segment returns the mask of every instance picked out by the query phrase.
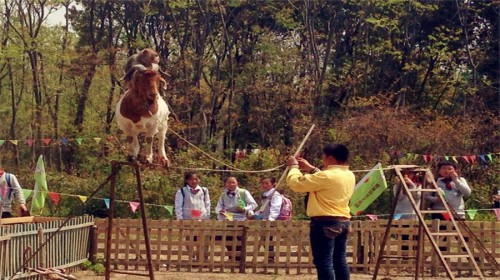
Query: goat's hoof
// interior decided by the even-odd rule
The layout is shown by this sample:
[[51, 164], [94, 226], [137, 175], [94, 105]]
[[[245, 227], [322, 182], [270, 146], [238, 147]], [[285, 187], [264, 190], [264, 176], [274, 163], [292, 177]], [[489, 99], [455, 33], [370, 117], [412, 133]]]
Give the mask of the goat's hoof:
[[169, 166], [170, 168], [170, 162], [168, 158], [160, 156], [157, 156], [156, 159], [157, 162], [161, 165], [168, 168]]
[[130, 156], [127, 156], [127, 161], [130, 162], [135, 162], [137, 161], [137, 157], [132, 155], [128, 155]]

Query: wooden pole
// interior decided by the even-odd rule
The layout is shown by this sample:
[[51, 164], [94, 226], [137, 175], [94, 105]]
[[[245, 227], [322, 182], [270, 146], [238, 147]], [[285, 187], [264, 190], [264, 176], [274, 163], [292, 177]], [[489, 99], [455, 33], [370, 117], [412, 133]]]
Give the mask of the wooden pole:
[[[303, 147], [310, 136], [315, 126], [315, 124], [312, 124], [309, 130], [303, 139], [301, 143], [297, 149], [294, 154], [294, 157], [298, 156]], [[276, 188], [278, 188], [278, 187], [282, 181], [286, 178], [286, 176], [290, 169], [291, 168], [287, 166], [285, 170], [282, 174], [280, 178], [276, 184]], [[266, 199], [265, 201], [259, 210], [260, 212], [264, 212], [265, 208], [267, 207], [270, 202], [270, 199]], [[274, 194], [272, 194], [268, 197], [270, 197]]]

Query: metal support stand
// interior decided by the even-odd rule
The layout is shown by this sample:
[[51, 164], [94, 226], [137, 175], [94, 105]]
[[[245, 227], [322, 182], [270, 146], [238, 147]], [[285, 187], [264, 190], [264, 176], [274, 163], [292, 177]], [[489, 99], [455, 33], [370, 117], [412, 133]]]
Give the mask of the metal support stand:
[[[106, 261], [105, 272], [105, 280], [110, 280], [111, 273], [127, 274], [139, 276], [149, 277], [150, 280], [154, 280], [154, 274], [151, 256], [151, 249], [145, 209], [142, 186], [140, 168], [140, 162], [122, 162], [112, 161], [112, 168], [110, 192], [110, 200], [106, 241], [106, 253], [105, 257]], [[123, 165], [127, 165], [133, 167], [135, 170], [140, 207], [146, 251], [147, 266], [149, 274], [138, 273], [125, 271], [111, 270], [111, 247], [113, 227], [116, 186], [116, 177]], [[115, 245], [119, 247], [119, 244]]]

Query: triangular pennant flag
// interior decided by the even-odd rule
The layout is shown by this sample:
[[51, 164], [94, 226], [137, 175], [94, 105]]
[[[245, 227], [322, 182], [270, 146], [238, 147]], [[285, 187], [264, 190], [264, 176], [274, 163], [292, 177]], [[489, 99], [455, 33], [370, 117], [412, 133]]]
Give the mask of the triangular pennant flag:
[[429, 155], [429, 161], [432, 161], [434, 159], [434, 155]]
[[500, 208], [495, 208], [494, 211], [496, 215], [498, 221], [500, 221]]
[[110, 207], [110, 199], [106, 198], [103, 199], [104, 201], [107, 209], [111, 208]]
[[83, 138], [77, 138], [75, 139], [79, 146], [80, 144], [81, 146], [83, 139]]
[[458, 163], [458, 161], [456, 157], [457, 156], [453, 156], [451, 157], [454, 162], [457, 163]]
[[448, 161], [449, 160], [449, 156], [444, 156], [444, 159]]
[[418, 159], [419, 155], [420, 154], [415, 154], [413, 160], [416, 161]]
[[136, 212], [138, 207], [139, 207], [140, 203], [138, 202], [129, 202], [129, 204], [131, 208], [132, 212], [136, 213], [134, 212]]
[[474, 218], [476, 215], [478, 211], [479, 210], [473, 209], [468, 209], [470, 210], [466, 210], [466, 211], [468, 215], [471, 220], [474, 220]]
[[0, 146], [6, 141], [4, 140], [0, 140]]
[[366, 216], [369, 218], [373, 221], [374, 221], [378, 220], [378, 216], [373, 214], [367, 214]]
[[11, 143], [17, 146], [18, 144], [18, 140], [10, 140]]
[[48, 189], [44, 164], [43, 155], [39, 155], [36, 166], [34, 175], [35, 183], [34, 192], [31, 204], [31, 208], [30, 212], [33, 214], [39, 215], [42, 213], [45, 203], [46, 198], [48, 191]]
[[442, 212], [443, 219], [444, 218], [446, 221], [450, 221], [451, 219], [450, 215], [448, 215], [450, 214], [446, 212]]
[[101, 140], [101, 138], [100, 138], [94, 137], [96, 138], [92, 138], [95, 140], [96, 144], [99, 144]]
[[42, 142], [46, 145], [49, 145], [52, 139], [48, 138], [44, 138], [43, 140], [42, 138]]
[[60, 194], [58, 193], [50, 192], [49, 191], [48, 196], [51, 198], [55, 205], [59, 205], [58, 204], [60, 200]]
[[22, 189], [23, 195], [25, 199], [28, 199], [33, 191], [34, 190], [26, 189]]
[[60, 139], [60, 141], [65, 147], [67, 145], [69, 141], [68, 140], [67, 138], [63, 137]]
[[487, 163], [487, 161], [485, 155], [479, 155], [480, 159], [485, 163]]
[[112, 136], [108, 136], [107, 139], [108, 142], [112, 142], [114, 140], [114, 136], [110, 135]]
[[493, 161], [492, 158], [492, 154], [490, 153], [491, 154], [487, 154], [487, 156], [491, 163]]
[[197, 219], [201, 217], [202, 213], [202, 211], [197, 209], [191, 209], [191, 214], [192, 218], [193, 218]]
[[84, 196], [78, 195], [78, 198], [84, 203], [87, 201], [88, 197], [86, 196]]
[[228, 212], [224, 212], [223, 214], [228, 221], [233, 221], [234, 219], [233, 213]]
[[26, 143], [29, 147], [32, 147], [34, 142], [34, 140], [32, 139], [28, 139], [27, 138]]
[[476, 156], [475, 155], [471, 155], [470, 154], [469, 159], [471, 163], [471, 164], [475, 164], [476, 162]]
[[414, 154], [412, 153], [407, 153], [406, 156], [406, 158], [410, 160], [414, 158]]
[[423, 155], [424, 162], [427, 163], [428, 163], [429, 159], [429, 156], [427, 155]]
[[394, 220], [397, 220], [402, 219], [400, 218], [404, 215], [400, 213], [395, 213], [393, 217]]
[[164, 207], [169, 213], [171, 216], [173, 213], [173, 206], [169, 205], [165, 205]]
[[468, 156], [462, 156], [463, 159], [469, 164], [470, 164]]

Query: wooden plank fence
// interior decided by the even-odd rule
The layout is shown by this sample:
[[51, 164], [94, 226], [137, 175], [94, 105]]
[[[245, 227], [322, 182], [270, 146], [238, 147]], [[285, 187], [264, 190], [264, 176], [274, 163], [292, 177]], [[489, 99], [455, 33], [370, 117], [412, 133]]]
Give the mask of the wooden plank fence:
[[[59, 228], [64, 221], [59, 218], [37, 218], [34, 223], [6, 225], [0, 227], [0, 279], [19, 279], [24, 278], [37, 279], [36, 273], [31, 273], [23, 268], [25, 254], [29, 256]], [[39, 267], [50, 268], [70, 268], [78, 266], [87, 259], [89, 248], [89, 233], [92, 226], [94, 226], [94, 218], [90, 216], [84, 216], [71, 219], [43, 248], [26, 266], [33, 268]], [[16, 274], [18, 269], [22, 270]]]
[[[148, 220], [150, 232], [153, 265], [155, 270], [226, 272], [277, 273], [282, 270], [287, 274], [315, 273], [309, 242], [309, 221], [290, 221], [284, 222], [254, 221], [234, 222], [210, 220], [206, 221]], [[141, 221], [134, 219], [115, 219], [111, 248], [111, 267], [117, 270], [146, 270], [146, 251], [143, 239]], [[347, 256], [352, 272], [369, 274], [373, 273], [379, 248], [388, 220], [376, 221], [353, 221], [348, 243]], [[391, 255], [416, 256], [418, 222], [400, 220], [394, 222], [391, 237], [387, 245], [386, 253]], [[500, 222], [468, 222], [469, 226], [484, 243], [485, 247], [500, 261]], [[381, 273], [401, 275], [411, 275], [414, 270], [414, 260], [401, 258], [383, 260]], [[423, 258], [423, 268], [426, 275], [437, 276], [443, 273], [437, 260], [432, 251], [428, 240], [425, 240]], [[96, 252], [104, 255], [107, 220], [99, 218], [96, 222], [98, 230]], [[450, 259], [451, 265], [459, 277], [473, 272], [472, 266], [463, 259]], [[475, 255], [483, 272], [488, 276], [499, 276], [500, 272], [496, 271], [476, 249]], [[450, 237], [441, 239], [439, 244], [449, 250], [456, 251], [461, 249], [455, 239]], [[452, 223], [429, 219], [430, 228], [450, 227]], [[268, 249], [274, 246], [274, 252]]]

